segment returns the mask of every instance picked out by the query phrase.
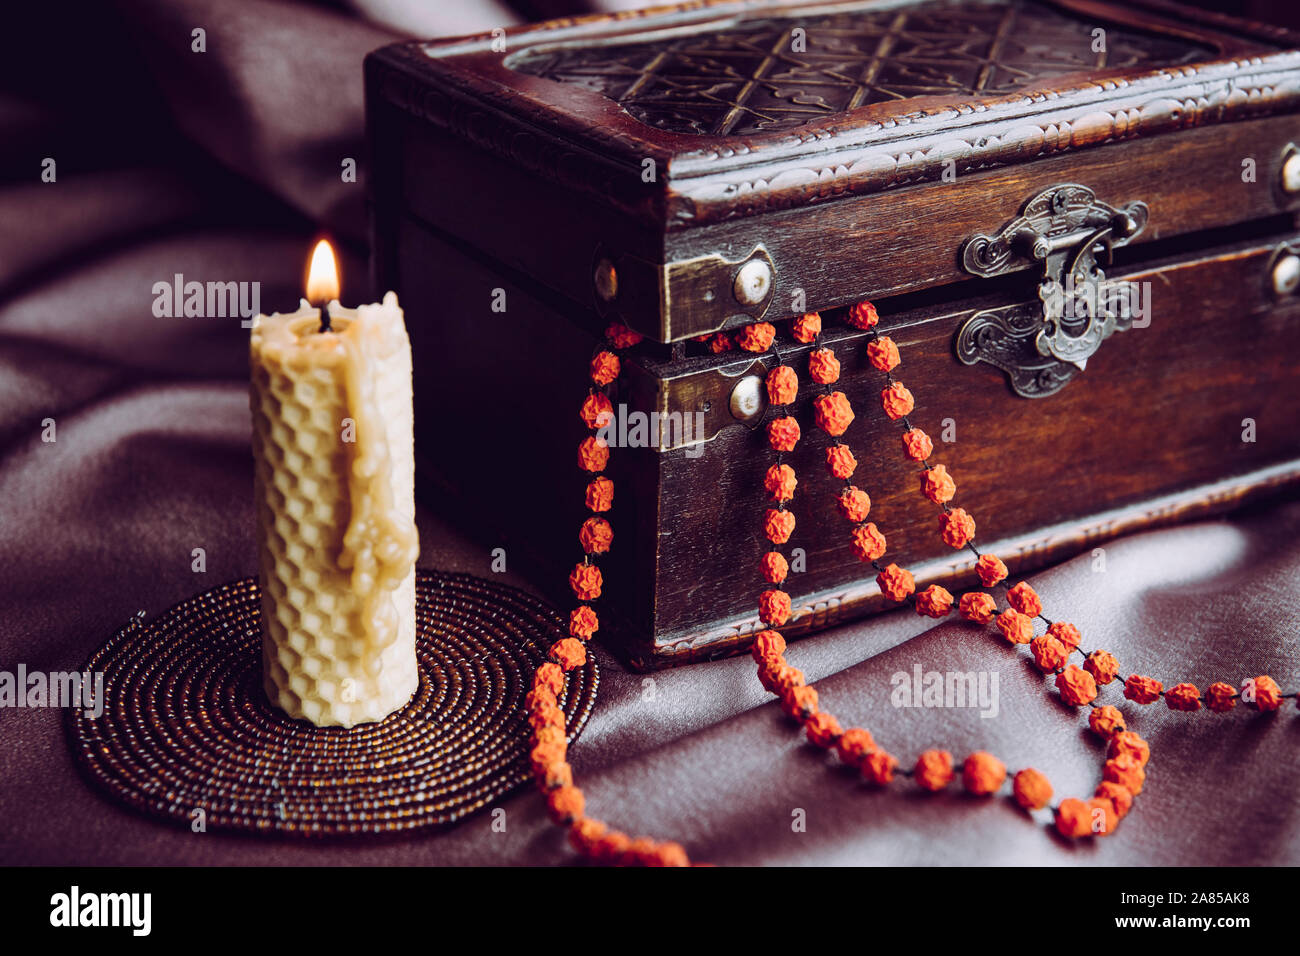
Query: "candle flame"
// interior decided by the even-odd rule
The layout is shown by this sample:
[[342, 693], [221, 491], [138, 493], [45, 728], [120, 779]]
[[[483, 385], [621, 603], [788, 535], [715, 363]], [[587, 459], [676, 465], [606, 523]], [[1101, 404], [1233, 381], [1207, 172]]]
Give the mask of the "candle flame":
[[340, 285], [338, 269], [333, 249], [327, 240], [322, 239], [316, 244], [311, 257], [306, 283], [306, 299], [314, 305], [323, 305], [339, 297]]

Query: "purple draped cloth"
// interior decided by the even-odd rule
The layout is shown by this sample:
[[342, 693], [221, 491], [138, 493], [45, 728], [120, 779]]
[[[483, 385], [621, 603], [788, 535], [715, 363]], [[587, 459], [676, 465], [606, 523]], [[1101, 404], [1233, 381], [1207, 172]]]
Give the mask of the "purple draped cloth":
[[[199, 281], [259, 281], [265, 311], [294, 307], [311, 238], [323, 227], [340, 239], [345, 293], [365, 291], [364, 186], [341, 180], [342, 158], [365, 158], [360, 62], [368, 50], [404, 36], [464, 33], [508, 25], [520, 17], [496, 2], [421, 4], [396, 0], [311, 5], [273, 0], [138, 0], [83, 6], [75, 35], [49, 45], [66, 27], [36, 4], [8, 31], [0, 123], [0, 547], [0, 670], [73, 670], [139, 609], [152, 616], [208, 587], [256, 572], [245, 332], [236, 319], [156, 317], [154, 285], [179, 275]], [[628, 673], [598, 648], [603, 669], [598, 705], [571, 758], [592, 813], [631, 832], [681, 840], [698, 860], [749, 864], [1300, 863], [1300, 720], [1290, 699], [1279, 713], [1184, 714], [1126, 705], [1131, 724], [1153, 747], [1146, 789], [1114, 838], [1070, 844], [1005, 800], [867, 787], [807, 743], [759, 687], [747, 656], [646, 676]], [[1105, 646], [1130, 670], [1199, 684], [1271, 674], [1288, 690], [1300, 687], [1300, 504], [1282, 504], [1107, 544], [1104, 573], [1085, 556], [1031, 577], [1053, 617], [1078, 624], [1088, 646]], [[1063, 706], [1046, 678], [990, 631], [896, 612], [795, 643], [787, 657], [816, 683], [824, 705], [908, 760], [927, 747], [992, 751], [1013, 768], [1039, 767], [1062, 795], [1090, 796], [1105, 758], [1083, 715]], [[320, 845], [191, 832], [147, 819], [103, 799], [77, 775], [57, 709], [0, 709], [0, 862], [82, 864], [538, 864], [572, 859], [531, 790], [501, 800], [510, 824], [499, 834], [484, 815], [448, 831], [393, 842]], [[997, 687], [995, 708], [895, 707], [896, 689], [929, 672], [972, 672]], [[420, 505], [421, 565], [488, 575], [490, 553]], [[195, 547], [206, 550], [206, 572], [191, 570]], [[46, 158], [55, 159], [55, 182], [41, 181]], [[570, 11], [554, 0], [529, 13]], [[194, 52], [194, 29], [204, 29], [205, 52]], [[47, 419], [55, 421], [56, 441], [41, 440]]]

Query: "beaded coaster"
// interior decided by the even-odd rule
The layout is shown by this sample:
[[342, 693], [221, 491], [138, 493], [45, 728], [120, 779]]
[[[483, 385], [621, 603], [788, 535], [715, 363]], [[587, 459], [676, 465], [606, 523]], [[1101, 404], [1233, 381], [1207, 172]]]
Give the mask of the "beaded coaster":
[[[478, 810], [530, 778], [524, 697], [549, 645], [566, 634], [558, 613], [527, 593], [466, 575], [417, 571], [417, 650], [421, 677], [418, 691], [406, 707], [381, 722], [351, 728], [318, 728], [280, 713], [266, 700], [261, 683], [260, 594], [255, 578], [224, 585], [185, 601], [148, 624], [140, 618], [112, 638], [89, 659], [85, 671], [104, 671], [105, 706], [99, 719], [87, 718], [79, 707], [70, 710], [69, 733], [78, 762], [98, 787], [137, 810], [190, 827], [201, 817], [207, 828], [312, 836], [389, 833], [450, 824]], [[569, 675], [562, 705], [570, 741], [577, 738], [594, 705], [599, 675], [592, 655]]]

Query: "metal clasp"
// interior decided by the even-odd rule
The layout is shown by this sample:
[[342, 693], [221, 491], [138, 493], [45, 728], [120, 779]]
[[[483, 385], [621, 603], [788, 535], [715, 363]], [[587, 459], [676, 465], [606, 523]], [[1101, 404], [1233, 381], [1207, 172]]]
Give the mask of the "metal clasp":
[[973, 275], [988, 277], [1005, 274], [1035, 263], [1042, 263], [1037, 305], [1016, 305], [979, 312], [965, 322], [956, 337], [958, 359], [969, 366], [981, 361], [1005, 370], [1013, 391], [1026, 398], [1039, 398], [1056, 393], [1081, 370], [1107, 337], [1130, 326], [1133, 316], [1129, 304], [1136, 300], [1130, 283], [1107, 280], [1101, 264], [1110, 265], [1112, 249], [1127, 243], [1144, 229], [1149, 213], [1144, 203], [1134, 202], [1118, 209], [1098, 200], [1090, 188], [1068, 183], [1047, 189], [1026, 202], [1021, 214], [993, 235], [976, 235], [963, 244], [962, 266]]

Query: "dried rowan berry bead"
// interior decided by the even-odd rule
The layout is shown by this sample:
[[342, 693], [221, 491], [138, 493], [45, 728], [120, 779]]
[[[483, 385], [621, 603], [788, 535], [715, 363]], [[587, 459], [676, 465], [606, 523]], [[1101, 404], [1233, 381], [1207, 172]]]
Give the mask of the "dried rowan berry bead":
[[1118, 819], [1122, 819], [1130, 811], [1133, 801], [1133, 794], [1127, 788], [1120, 784], [1108, 781], [1102, 781], [1097, 787], [1094, 795], [1099, 798], [1104, 798], [1110, 801]]
[[1165, 695], [1166, 703], [1170, 710], [1183, 711], [1195, 711], [1200, 709], [1202, 705], [1199, 690], [1194, 684], [1183, 682], [1170, 688]]
[[585, 496], [585, 504], [588, 509], [594, 512], [604, 512], [609, 510], [612, 506], [614, 487], [613, 483], [610, 479], [603, 477], [597, 477], [587, 484]]
[[902, 602], [915, 591], [915, 584], [913, 575], [907, 570], [891, 562], [882, 572], [877, 575], [876, 581], [882, 593], [890, 600], [896, 602]]
[[851, 547], [855, 555], [860, 560], [868, 563], [876, 560], [884, 554], [886, 549], [886, 539], [873, 522], [862, 526], [854, 528], [851, 535]]
[[761, 561], [761, 569], [764, 580], [772, 584], [780, 584], [787, 578], [789, 568], [788, 563], [782, 554], [775, 551], [770, 551], [765, 553]]
[[1233, 686], [1223, 682], [1215, 682], [1208, 687], [1206, 698], [1207, 707], [1212, 711], [1218, 713], [1227, 712], [1237, 705], [1237, 692]]
[[875, 327], [879, 320], [875, 307], [868, 301], [863, 301], [851, 307], [846, 317], [847, 324], [856, 328], [866, 330]]
[[768, 372], [765, 381], [769, 402], [774, 405], [785, 405], [793, 402], [797, 396], [798, 388], [798, 375], [790, 365], [777, 365]]
[[552, 663], [547, 662], [540, 665], [534, 675], [533, 682], [533, 688], [547, 687], [553, 694], [557, 696], [563, 692], [565, 685], [565, 679], [562, 669]]
[[868, 344], [866, 351], [870, 363], [879, 371], [888, 373], [898, 366], [901, 360], [898, 348], [891, 338], [882, 336]]
[[633, 840], [626, 851], [621, 865], [628, 866], [647, 867], [651, 865], [656, 853], [658, 844], [652, 839], [648, 837], [640, 837]]
[[778, 501], [787, 501], [793, 498], [798, 482], [794, 470], [787, 464], [774, 464], [768, 468], [764, 480], [764, 488], [772, 498]]
[[578, 461], [579, 467], [588, 472], [597, 473], [603, 471], [607, 465], [609, 456], [609, 450], [605, 441], [594, 436], [589, 436], [580, 443], [578, 451]]
[[1046, 806], [1050, 800], [1053, 792], [1048, 779], [1040, 772], [1030, 767], [1018, 772], [1013, 779], [1013, 795], [1018, 804], [1026, 810], [1037, 810]]
[[920, 477], [921, 489], [924, 496], [937, 504], [943, 504], [951, 500], [955, 494], [955, 483], [944, 465], [940, 464], [921, 472]]
[[838, 498], [837, 503], [841, 515], [848, 521], [856, 524], [865, 520], [869, 513], [871, 505], [871, 501], [867, 493], [854, 486], [849, 486], [842, 490]]
[[735, 347], [731, 337], [727, 334], [722, 332], [718, 332], [711, 337], [708, 342], [708, 346], [711, 352], [715, 354], [720, 354], [732, 351]]
[[1055, 683], [1063, 701], [1070, 706], [1082, 706], [1090, 703], [1096, 698], [1097, 692], [1096, 684], [1091, 674], [1075, 666], [1071, 665], [1056, 676]]
[[602, 585], [602, 576], [599, 568], [595, 565], [579, 563], [574, 568], [569, 577], [569, 583], [576, 597], [581, 601], [590, 601], [600, 597]]
[[783, 544], [787, 542], [795, 527], [795, 515], [790, 511], [774, 509], [768, 509], [765, 514], [764, 523], [764, 533], [773, 544]]
[[567, 736], [564, 726], [553, 723], [534, 730], [533, 735], [533, 742], [538, 746], [550, 744], [567, 745]]
[[944, 588], [938, 585], [932, 585], [916, 595], [915, 607], [918, 614], [938, 619], [945, 617], [951, 612], [954, 601], [953, 595]]
[[838, 755], [845, 764], [855, 767], [860, 767], [864, 759], [877, 748], [870, 732], [862, 728], [851, 728], [843, 732], [835, 744]]
[[1092, 731], [1104, 739], [1126, 730], [1126, 724], [1122, 713], [1115, 707], [1108, 705], [1104, 705], [1092, 709], [1089, 718], [1089, 725]]
[[767, 431], [769, 442], [772, 448], [779, 452], [791, 452], [797, 444], [801, 436], [800, 429], [794, 417], [788, 415], [773, 419], [769, 424]]
[[792, 337], [797, 341], [803, 344], [811, 344], [822, 331], [822, 320], [819, 313], [813, 312], [805, 314], [793, 321], [791, 331]]
[[1068, 649], [1073, 650], [1078, 647], [1081, 641], [1081, 634], [1077, 627], [1067, 622], [1055, 621], [1049, 627], [1047, 633], [1058, 640]]
[[1005, 580], [1008, 575], [1008, 570], [1006, 566], [997, 556], [990, 554], [982, 554], [976, 562], [976, 570], [984, 587], [990, 588]]
[[841, 373], [841, 365], [832, 349], [822, 348], [813, 351], [809, 356], [809, 376], [815, 382], [822, 385], [830, 385], [837, 382]]
[[914, 768], [913, 774], [918, 785], [927, 790], [936, 791], [943, 789], [951, 783], [955, 776], [952, 757], [949, 752], [940, 750], [927, 750], [920, 755]]
[[594, 430], [606, 426], [613, 418], [613, 407], [609, 398], [601, 392], [592, 392], [585, 399], [580, 410], [580, 417], [587, 427]]
[[538, 785], [545, 791], [550, 791], [562, 787], [573, 786], [573, 776], [571, 767], [568, 762], [551, 764], [535, 775]]
[[902, 433], [902, 441], [906, 456], [914, 461], [925, 461], [933, 452], [933, 443], [927, 434], [919, 428], [913, 428]]
[[787, 664], [778, 669], [773, 678], [773, 684], [779, 694], [784, 697], [795, 689], [807, 685], [803, 672]]
[[588, 517], [580, 527], [579, 538], [583, 551], [589, 554], [596, 554], [608, 552], [612, 543], [613, 532], [610, 524], [606, 519], [599, 517]]
[[1277, 683], [1269, 676], [1259, 676], [1254, 679], [1254, 698], [1253, 703], [1256, 708], [1262, 711], [1274, 711], [1280, 707], [1282, 698], [1281, 691]]
[[982, 796], [994, 793], [1002, 786], [1006, 776], [1006, 768], [1002, 762], [987, 752], [979, 751], [969, 755], [963, 765], [962, 775], [964, 788], [971, 794]]
[[1093, 835], [1102, 836], [1111, 834], [1115, 829], [1120, 819], [1113, 803], [1110, 799], [1103, 797], [1095, 797], [1087, 801], [1090, 817], [1090, 828]]
[[643, 861], [645, 866], [660, 868], [677, 868], [690, 866], [689, 858], [685, 850], [680, 844], [673, 842], [656, 843], [654, 848], [646, 854]]
[[1091, 808], [1083, 801], [1076, 798], [1068, 798], [1061, 801], [1056, 811], [1056, 825], [1059, 833], [1066, 838], [1080, 838], [1092, 835], [1092, 819]]
[[876, 749], [866, 755], [862, 760], [861, 767], [862, 776], [869, 781], [878, 785], [885, 785], [892, 781], [898, 765], [897, 759], [891, 754], [883, 750]]
[[826, 455], [826, 462], [827, 468], [831, 475], [838, 480], [848, 480], [856, 469], [857, 462], [855, 457], [847, 445], [837, 444], [827, 448]]
[[552, 645], [549, 656], [567, 672], [586, 664], [586, 649], [581, 642], [573, 638], [565, 638]]
[[565, 762], [566, 748], [560, 744], [545, 744], [533, 747], [530, 751], [530, 766], [535, 776], [543, 777], [549, 769]]
[[1135, 796], [1141, 793], [1145, 778], [1145, 773], [1143, 767], [1136, 758], [1129, 754], [1123, 754], [1106, 761], [1103, 771], [1103, 779], [1124, 786]]
[[759, 597], [760, 617], [762, 621], [770, 626], [780, 626], [786, 623], [789, 619], [791, 611], [791, 601], [789, 595], [782, 590], [770, 589], [762, 592]]
[[765, 659], [778, 657], [784, 653], [787, 645], [782, 635], [778, 632], [771, 630], [764, 630], [757, 633], [751, 652], [755, 660], [761, 661]]
[[613, 322], [605, 330], [606, 337], [617, 349], [623, 349], [635, 346], [643, 340], [643, 336], [621, 323]]
[[1059, 641], [1049, 635], [1042, 635], [1031, 640], [1030, 645], [1031, 652], [1037, 666], [1045, 672], [1054, 672], [1063, 668], [1068, 660], [1069, 652]]
[[525, 708], [531, 713], [535, 711], [545, 711], [549, 708], [558, 707], [557, 698], [554, 692], [547, 686], [531, 688], [525, 696]]
[[838, 437], [845, 432], [855, 417], [847, 398], [842, 392], [836, 391], [829, 394], [818, 396], [814, 401], [815, 421], [819, 428], [832, 437]]
[[975, 537], [975, 522], [972, 516], [962, 508], [956, 508], [940, 514], [939, 519], [941, 538], [947, 545], [955, 549], [963, 548]]
[[1107, 751], [1107, 757], [1112, 758], [1125, 754], [1132, 756], [1141, 765], [1145, 767], [1149, 760], [1150, 752], [1148, 743], [1135, 732], [1125, 730], [1115, 734], [1110, 738]]
[[[529, 764], [531, 772], [537, 782], [542, 783], [549, 781], [562, 782], [566, 778], [561, 768], [566, 768], [567, 746], [563, 739], [552, 740], [534, 745], [529, 752]], [[534, 733], [541, 734], [548, 732], [545, 728]]]
[[[546, 737], [548, 729], [554, 727], [564, 729], [564, 712], [556, 705], [541, 704], [538, 709], [529, 713], [528, 720], [534, 739], [530, 757], [535, 770], [553, 763], [562, 762], [565, 758], [567, 750], [567, 740], [563, 738]], [[538, 740], [539, 736], [547, 739]]]
[[999, 629], [1009, 642], [1017, 644], [1027, 644], [1033, 639], [1033, 624], [1029, 618], [1012, 608], [1008, 608], [998, 615], [996, 622]]
[[807, 719], [817, 712], [818, 694], [814, 688], [804, 684], [789, 689], [782, 694], [782, 709], [789, 716], [796, 719]]
[[611, 352], [602, 350], [593, 357], [590, 364], [590, 373], [592, 381], [598, 386], [604, 386], [615, 380], [620, 373], [621, 364], [617, 355]]
[[571, 636], [585, 641], [590, 639], [599, 628], [599, 622], [597, 614], [590, 606], [583, 605], [571, 611], [569, 623], [569, 632]]
[[631, 838], [618, 830], [606, 833], [594, 841], [590, 855], [594, 861], [604, 864], [613, 864], [621, 862], [632, 843]]
[[559, 788], [550, 792], [547, 797], [548, 808], [551, 819], [558, 824], [567, 824], [581, 817], [585, 806], [585, 801], [581, 791], [573, 786]]
[[1100, 649], [1089, 654], [1084, 663], [1084, 667], [1094, 678], [1099, 686], [1104, 686], [1115, 680], [1119, 671], [1119, 664], [1116, 658], [1108, 652]]
[[1022, 613], [1031, 618], [1036, 617], [1042, 612], [1043, 607], [1040, 598], [1027, 582], [1021, 582], [1008, 589], [1007, 596], [1009, 603]]
[[808, 740], [816, 746], [827, 749], [833, 745], [843, 732], [841, 726], [836, 718], [826, 712], [820, 712], [810, 716], [805, 725], [805, 731]]
[[1159, 698], [1163, 690], [1163, 684], [1158, 680], [1140, 675], [1134, 674], [1127, 679], [1124, 692], [1126, 698], [1140, 704], [1150, 704]]
[[976, 591], [963, 594], [959, 603], [959, 612], [964, 619], [980, 623], [986, 623], [993, 619], [996, 612], [996, 603], [991, 595], [984, 592]]
[[775, 336], [775, 329], [772, 324], [765, 322], [759, 322], [747, 326], [741, 330], [737, 338], [738, 345], [744, 350], [759, 353], [767, 351], [770, 347]]
[[897, 420], [911, 413], [914, 408], [914, 399], [910, 391], [900, 382], [894, 382], [881, 392], [882, 409], [891, 420]]
[[758, 659], [757, 675], [762, 686], [767, 691], [778, 695], [782, 692], [777, 682], [782, 675], [782, 669], [789, 666], [781, 655], [770, 657]]
[[606, 834], [607, 828], [603, 822], [590, 818], [583, 818], [575, 822], [571, 827], [568, 834], [570, 843], [576, 851], [585, 856], [590, 856], [598, 840]]
[[[534, 735], [542, 735], [549, 727], [565, 728], [565, 716], [563, 710], [556, 704], [549, 704], [542, 700], [533, 710], [528, 712], [528, 723]], [[557, 740], [551, 738], [545, 742], [552, 744], [558, 744], [563, 748], [567, 742], [564, 738]], [[536, 745], [541, 746], [540, 740]]]

